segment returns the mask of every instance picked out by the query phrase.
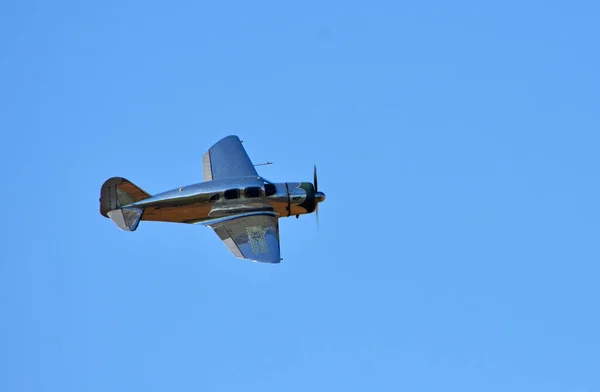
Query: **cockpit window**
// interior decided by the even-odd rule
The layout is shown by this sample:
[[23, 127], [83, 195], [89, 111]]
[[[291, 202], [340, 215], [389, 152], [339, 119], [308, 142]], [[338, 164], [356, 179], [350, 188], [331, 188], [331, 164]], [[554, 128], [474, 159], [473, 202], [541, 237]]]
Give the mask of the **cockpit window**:
[[261, 188], [259, 187], [249, 187], [245, 189], [245, 197], [248, 198], [255, 198], [260, 196], [261, 194]]
[[268, 196], [274, 195], [276, 192], [276, 186], [270, 183], [265, 183], [265, 195]]
[[227, 199], [236, 199], [240, 197], [240, 191], [237, 189], [229, 189], [224, 192], [224, 198]]
[[210, 198], [211, 201], [215, 201], [219, 200], [220, 196], [218, 193], [213, 195]]

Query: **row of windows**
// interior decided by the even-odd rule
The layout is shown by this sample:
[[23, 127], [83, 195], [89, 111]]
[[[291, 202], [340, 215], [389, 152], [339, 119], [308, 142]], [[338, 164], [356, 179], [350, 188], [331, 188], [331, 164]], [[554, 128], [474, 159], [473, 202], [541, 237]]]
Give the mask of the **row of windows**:
[[[247, 198], [253, 198], [260, 197], [262, 193], [262, 189], [259, 187], [249, 187], [244, 189], [244, 196]], [[224, 198], [229, 200], [230, 199], [238, 199], [240, 196], [240, 189], [229, 189], [224, 192]], [[271, 184], [265, 184], [265, 195], [268, 196], [274, 195], [276, 193], [276, 189], [275, 185]], [[219, 194], [215, 194], [210, 197], [211, 201], [219, 200]]]

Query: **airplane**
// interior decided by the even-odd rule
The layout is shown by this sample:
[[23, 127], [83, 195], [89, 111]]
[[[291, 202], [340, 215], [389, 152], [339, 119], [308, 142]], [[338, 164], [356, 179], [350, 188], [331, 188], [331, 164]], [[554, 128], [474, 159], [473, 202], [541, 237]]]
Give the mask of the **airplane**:
[[120, 230], [135, 231], [141, 220], [151, 221], [199, 224], [212, 228], [235, 257], [263, 263], [280, 263], [279, 218], [315, 213], [318, 222], [318, 205], [326, 199], [325, 194], [318, 189], [316, 164], [314, 168], [314, 182], [293, 182], [273, 183], [258, 174], [238, 136], [230, 135], [215, 143], [203, 156], [203, 182], [174, 189], [152, 196], [125, 178], [115, 177], [106, 180], [101, 188], [100, 203], [100, 213], [114, 222]]

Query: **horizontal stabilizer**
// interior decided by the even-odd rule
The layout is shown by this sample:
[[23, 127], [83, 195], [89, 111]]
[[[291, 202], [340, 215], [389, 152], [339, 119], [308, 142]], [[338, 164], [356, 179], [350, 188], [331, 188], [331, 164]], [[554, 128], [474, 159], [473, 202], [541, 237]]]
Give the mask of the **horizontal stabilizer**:
[[136, 230], [143, 213], [143, 210], [138, 208], [123, 208], [110, 211], [107, 214], [110, 219], [122, 230], [127, 231], [134, 231]]

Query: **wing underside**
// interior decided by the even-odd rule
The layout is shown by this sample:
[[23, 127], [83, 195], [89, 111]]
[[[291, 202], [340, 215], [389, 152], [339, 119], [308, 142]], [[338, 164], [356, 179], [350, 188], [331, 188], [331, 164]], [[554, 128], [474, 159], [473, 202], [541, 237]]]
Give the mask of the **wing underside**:
[[276, 215], [271, 213], [250, 213], [248, 214], [234, 216], [222, 219], [215, 223], [208, 223], [207, 226], [211, 227], [232, 253], [239, 258], [268, 263], [280, 263], [280, 253], [278, 219]]
[[227, 178], [250, 177], [257, 177], [258, 175], [240, 140], [237, 136], [232, 135], [222, 139], [210, 148], [203, 157], [203, 175], [205, 181], [216, 180]]

